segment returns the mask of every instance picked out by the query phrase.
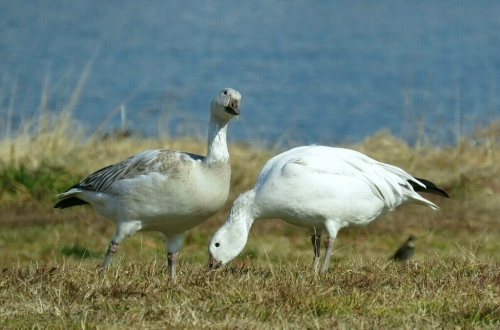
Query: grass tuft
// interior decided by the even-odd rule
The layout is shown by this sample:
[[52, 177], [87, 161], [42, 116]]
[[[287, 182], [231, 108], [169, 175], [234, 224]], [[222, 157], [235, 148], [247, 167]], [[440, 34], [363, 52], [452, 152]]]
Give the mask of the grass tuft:
[[[295, 227], [278, 220], [256, 222], [252, 228], [247, 245], [239, 257], [216, 272], [206, 273], [207, 245], [212, 234], [225, 221], [233, 199], [253, 185], [260, 170], [267, 160], [283, 150], [262, 149], [245, 143], [230, 144], [232, 171], [230, 196], [224, 208], [211, 219], [186, 234], [176, 281], [171, 281], [167, 276], [164, 238], [156, 233], [139, 233], [124, 241], [108, 272], [99, 275], [97, 271], [116, 226], [100, 216], [88, 206], [81, 206], [62, 211], [53, 209], [55, 196], [90, 173], [145, 149], [165, 148], [205, 154], [206, 141], [193, 138], [153, 139], [127, 134], [94, 135], [87, 139], [78, 123], [72, 122], [70, 115], [85, 80], [83, 75], [79, 86], [60, 117], [45, 109], [39, 116], [39, 121], [0, 141], [0, 328], [190, 328], [300, 329], [349, 328], [498, 328], [500, 321], [500, 256], [498, 223], [500, 186], [500, 122], [494, 122], [488, 127], [478, 129], [455, 146], [409, 145], [384, 130], [359, 143], [349, 146], [381, 161], [396, 165], [419, 177], [432, 181], [450, 193], [451, 199], [425, 196], [442, 207], [438, 212], [419, 206], [402, 207], [365, 227], [341, 230], [336, 241], [330, 269], [325, 275], [311, 272], [312, 250], [307, 230]], [[410, 233], [418, 237], [414, 259], [401, 263], [386, 261]], [[230, 132], [238, 124], [231, 123]]]
[[41, 266], [34, 264], [2, 270], [0, 298], [10, 304], [0, 306], [0, 326], [7, 327], [16, 324], [43, 324], [48, 327], [80, 327], [84, 323], [86, 328], [104, 327], [109, 328], [133, 327], [218, 328], [323, 328], [335, 326], [342, 328], [360, 328], [469, 327], [496, 328], [500, 323], [499, 282], [500, 264], [492, 261], [478, 265], [474, 274], [467, 271], [475, 261], [468, 259], [436, 259], [419, 262], [389, 263], [379, 260], [366, 261], [354, 255], [346, 263], [340, 264], [326, 274], [315, 274], [307, 268], [265, 264], [232, 265], [208, 274], [198, 265], [184, 262], [177, 281], [169, 281], [166, 269], [151, 261], [115, 264], [109, 272], [99, 275], [96, 270], [81, 266], [71, 266], [63, 264]]

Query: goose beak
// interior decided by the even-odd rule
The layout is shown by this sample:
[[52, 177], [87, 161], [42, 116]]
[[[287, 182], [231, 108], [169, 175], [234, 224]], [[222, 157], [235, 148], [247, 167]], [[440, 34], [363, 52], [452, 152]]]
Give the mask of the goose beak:
[[213, 270], [217, 268], [221, 265], [221, 262], [217, 261], [212, 255], [213, 254], [210, 254], [208, 264], [208, 269], [209, 271]]
[[239, 105], [239, 100], [235, 99], [231, 97], [229, 101], [227, 106], [225, 107], [225, 111], [230, 114], [233, 115], [238, 115], [240, 114]]

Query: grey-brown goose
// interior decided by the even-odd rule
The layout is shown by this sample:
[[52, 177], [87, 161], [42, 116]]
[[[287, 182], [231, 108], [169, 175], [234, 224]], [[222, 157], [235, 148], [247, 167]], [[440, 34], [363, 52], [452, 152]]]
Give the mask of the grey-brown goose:
[[231, 173], [230, 160], [226, 139], [227, 124], [233, 116], [238, 115], [241, 96], [239, 92], [230, 88], [225, 88], [211, 101], [207, 152], [206, 156], [164, 149], [144, 151], [113, 165], [108, 166], [94, 173], [57, 196], [61, 200], [53, 207], [62, 209], [76, 205], [91, 204], [97, 212], [117, 224], [117, 229], [109, 245], [102, 265], [103, 269], [107, 267], [113, 254], [117, 251], [122, 240], [140, 231], [157, 231], [166, 235], [166, 244], [169, 276], [173, 278], [175, 274], [175, 267], [185, 232], [207, 220], [222, 208], [228, 197]]

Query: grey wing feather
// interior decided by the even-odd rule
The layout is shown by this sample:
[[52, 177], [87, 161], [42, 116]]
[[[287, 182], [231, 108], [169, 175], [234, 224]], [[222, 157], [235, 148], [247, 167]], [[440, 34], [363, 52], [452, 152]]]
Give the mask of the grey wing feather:
[[107, 191], [113, 184], [119, 180], [133, 178], [139, 175], [144, 175], [154, 171], [163, 174], [167, 174], [174, 160], [183, 160], [186, 158], [190, 160], [198, 160], [196, 155], [187, 154], [169, 150], [150, 150], [130, 157], [116, 164], [108, 166], [96, 172], [91, 174], [86, 178], [71, 188], [77, 188], [101, 192]]
[[124, 178], [125, 171], [130, 164], [133, 157], [129, 158], [116, 164], [108, 166], [98, 171], [91, 174], [86, 178], [74, 186], [69, 189], [80, 188], [85, 190], [100, 191], [105, 191], [115, 182], [119, 180]]

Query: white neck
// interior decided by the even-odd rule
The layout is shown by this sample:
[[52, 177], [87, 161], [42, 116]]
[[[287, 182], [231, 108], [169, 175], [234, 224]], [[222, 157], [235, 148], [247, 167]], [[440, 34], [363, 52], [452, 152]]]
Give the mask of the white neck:
[[227, 122], [222, 122], [212, 117], [211, 116], [209, 125], [208, 138], [207, 155], [205, 159], [206, 163], [223, 162], [229, 162], [229, 153], [227, 147], [226, 135], [227, 127]]
[[245, 225], [247, 233], [249, 232], [251, 227], [253, 223], [256, 219], [256, 215], [254, 213], [254, 207], [255, 191], [252, 189], [242, 194], [234, 201], [229, 218], [228, 223], [236, 225]]
[[[246, 244], [251, 226], [256, 218], [253, 211], [253, 205], [255, 193], [252, 189], [239, 196], [234, 202], [228, 219], [224, 224], [215, 234], [210, 243], [210, 252], [215, 254], [215, 259], [225, 263], [235, 258], [244, 248]], [[219, 250], [218, 247], [214, 242], [218, 242], [223, 244]]]

